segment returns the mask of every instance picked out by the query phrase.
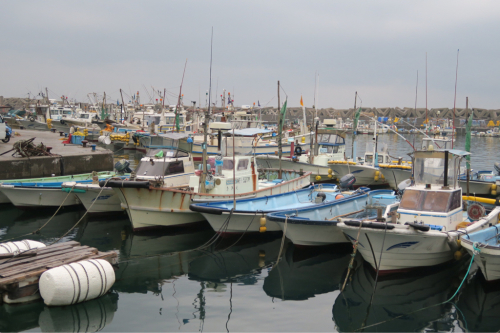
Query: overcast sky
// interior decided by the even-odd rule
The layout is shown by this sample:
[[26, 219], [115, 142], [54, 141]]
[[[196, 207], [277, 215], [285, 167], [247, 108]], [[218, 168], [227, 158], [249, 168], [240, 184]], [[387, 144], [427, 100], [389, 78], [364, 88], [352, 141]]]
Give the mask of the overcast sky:
[[355, 90], [359, 94], [363, 106], [390, 107], [413, 107], [418, 70], [418, 107], [425, 107], [426, 52], [427, 56], [428, 107], [453, 107], [457, 53], [459, 48], [457, 107], [464, 107], [468, 95], [471, 107], [499, 109], [500, 1], [345, 1], [187, 1], [0, 1], [0, 48], [1, 66], [0, 95], [7, 97], [25, 97], [30, 91], [33, 95], [48, 86], [51, 99], [64, 95], [87, 102], [87, 93], [107, 94], [116, 101], [121, 87], [128, 96], [139, 90], [143, 104], [149, 102], [153, 90], [169, 90], [168, 103], [175, 104], [187, 58], [183, 90], [185, 104], [195, 101], [205, 107], [205, 92], [209, 89], [210, 40], [212, 26], [214, 31], [213, 42], [212, 96], [220, 96], [223, 88], [234, 96], [235, 105], [250, 104], [277, 105], [277, 80], [282, 81], [282, 99], [287, 93], [290, 106], [298, 106], [302, 94], [306, 106], [313, 106], [316, 71], [319, 75], [317, 107], [353, 108]]

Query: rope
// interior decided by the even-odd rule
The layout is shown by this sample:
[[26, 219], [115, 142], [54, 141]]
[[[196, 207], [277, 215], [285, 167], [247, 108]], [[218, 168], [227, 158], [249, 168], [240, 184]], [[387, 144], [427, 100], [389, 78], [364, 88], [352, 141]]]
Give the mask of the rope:
[[283, 233], [280, 249], [277, 259], [276, 263], [275, 264], [272, 268], [271, 270], [275, 268], [278, 264], [280, 260], [283, 248], [286, 235], [287, 224], [288, 218], [290, 216], [286, 215], [285, 223]]
[[349, 277], [350, 273], [353, 268], [353, 265], [359, 243], [359, 238], [362, 225], [362, 223], [360, 220], [360, 225], [359, 225], [357, 237], [355, 242], [353, 246], [353, 252], [351, 255], [351, 259], [348, 267], [348, 271], [345, 280], [341, 289], [341, 294], [344, 290]]
[[[368, 328], [372, 327], [395, 320], [427, 309], [441, 305], [446, 303], [451, 302], [451, 300], [455, 298], [462, 286], [465, 281], [466, 280], [471, 268], [475, 255], [474, 251], [469, 265], [469, 266], [465, 275], [462, 281], [452, 297], [451, 297], [447, 300], [443, 302], [429, 306], [404, 314], [395, 317], [388, 320], [387, 320], [370, 325], [359, 328], [353, 331], [359, 331]], [[473, 249], [476, 250], [480, 251], [479, 247]]]
[[55, 241], [49, 244], [50, 245], [52, 245], [58, 242], [63, 238], [77, 226], [83, 219], [88, 213], [91, 209], [97, 200], [97, 199], [101, 194], [105, 187], [106, 187], [107, 183], [112, 177], [109, 177], [105, 182], [98, 194], [90, 206], [78, 221], [65, 233], [59, 238]]
[[76, 185], [75, 183], [71, 188], [67, 195], [59, 207], [49, 220], [41, 226], [41, 227], [34, 231], [33, 232], [18, 236], [10, 238], [11, 239], [1, 240], [4, 242], [19, 238], [26, 236], [32, 235], [37, 233], [47, 225], [57, 214], [62, 207], [64, 203], [71, 193]]

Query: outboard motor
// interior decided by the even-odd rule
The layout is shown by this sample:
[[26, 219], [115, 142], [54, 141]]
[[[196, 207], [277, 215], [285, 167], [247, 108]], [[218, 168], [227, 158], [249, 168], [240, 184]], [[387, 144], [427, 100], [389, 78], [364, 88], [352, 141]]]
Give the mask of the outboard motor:
[[129, 160], [123, 159], [115, 163], [115, 170], [116, 170], [118, 174], [131, 173], [132, 171], [129, 166], [130, 164]]
[[398, 184], [397, 188], [399, 196], [400, 194], [401, 196], [404, 192], [405, 188], [411, 185], [411, 179], [406, 179]]
[[318, 192], [316, 197], [315, 199], [315, 203], [320, 203], [324, 202], [326, 198], [326, 194], [323, 192]]
[[342, 189], [347, 189], [352, 190], [354, 185], [356, 181], [356, 179], [353, 174], [346, 174], [340, 179], [339, 184]]
[[497, 175], [499, 175], [500, 177], [500, 164], [499, 162], [495, 162], [494, 165], [495, 170], [497, 171]]

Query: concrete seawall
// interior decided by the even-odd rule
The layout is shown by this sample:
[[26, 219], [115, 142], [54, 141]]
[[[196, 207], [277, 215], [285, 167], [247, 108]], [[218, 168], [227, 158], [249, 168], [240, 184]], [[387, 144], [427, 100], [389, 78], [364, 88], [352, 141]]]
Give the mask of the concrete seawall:
[[63, 145], [58, 133], [24, 130], [17, 130], [22, 136], [13, 137], [9, 143], [4, 143], [0, 142], [0, 154], [1, 154], [13, 148], [13, 143], [20, 140], [25, 140], [35, 137], [34, 144], [38, 144], [42, 142], [47, 146], [52, 147], [51, 152], [56, 156], [28, 157], [13, 157], [11, 152], [0, 156], [0, 180], [46, 177], [87, 173], [94, 171], [108, 171], [113, 170], [113, 155], [111, 151], [101, 148], [97, 148], [95, 152], [91, 152], [91, 148], [84, 148], [80, 145]]

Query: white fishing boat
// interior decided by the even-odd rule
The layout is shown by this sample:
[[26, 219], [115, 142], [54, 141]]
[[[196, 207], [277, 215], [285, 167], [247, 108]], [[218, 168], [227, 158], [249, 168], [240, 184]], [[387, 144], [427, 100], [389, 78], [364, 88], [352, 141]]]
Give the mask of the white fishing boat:
[[491, 224], [497, 224], [500, 207], [496, 207], [486, 216], [478, 216], [474, 222], [466, 222], [463, 215], [462, 190], [458, 185], [457, 179], [460, 161], [471, 153], [455, 150], [444, 150], [434, 151], [414, 151], [414, 184], [405, 189], [397, 211], [391, 214], [385, 213], [386, 222], [382, 222], [370, 220], [355, 220], [343, 221], [337, 225], [357, 247], [364, 259], [375, 269], [381, 273], [387, 273], [415, 268], [442, 264], [453, 259], [460, 247], [459, 240], [462, 235], [469, 234], [485, 229]]
[[500, 280], [500, 236], [499, 229], [496, 225], [483, 230], [479, 231], [471, 235], [466, 235], [462, 237], [461, 242], [462, 246], [466, 249], [469, 254], [474, 255], [474, 262], [478, 265], [487, 281], [491, 281]]
[[[297, 145], [294, 149], [293, 156], [282, 156], [281, 163], [282, 168], [287, 169], [307, 172], [311, 172], [311, 182], [331, 181], [335, 176], [332, 167], [329, 163], [331, 161], [337, 161], [344, 160], [345, 150], [345, 132], [330, 128], [317, 129], [317, 137], [313, 138], [314, 144], [312, 151], [308, 149], [304, 151], [308, 147], [305, 145], [301, 146]], [[264, 168], [279, 168], [279, 157], [274, 154], [268, 154], [264, 155], [257, 155], [256, 159], [259, 167]]]
[[[46, 178], [41, 181], [35, 181], [31, 182], [25, 180], [21, 180], [17, 182], [0, 183], [0, 192], [7, 197], [12, 204], [19, 208], [23, 208], [27, 209], [31, 208], [50, 207], [68, 206], [79, 205], [80, 201], [74, 193], [66, 193], [60, 190], [64, 181], [74, 181], [78, 183], [88, 183], [92, 182], [93, 175], [91, 173], [81, 175], [58, 177], [59, 179]], [[98, 179], [108, 178], [114, 176], [115, 172], [99, 172], [94, 176]]]
[[193, 203], [189, 207], [192, 211], [201, 213], [216, 232], [223, 235], [232, 234], [267, 232], [277, 232], [281, 231], [280, 226], [273, 222], [265, 223], [265, 216], [270, 213], [277, 212], [289, 209], [298, 209], [320, 205], [335, 201], [338, 196], [343, 197], [336, 185], [330, 184], [319, 184], [296, 191], [274, 195], [256, 198], [238, 200], [235, 206], [233, 200], [227, 201], [200, 203]]

